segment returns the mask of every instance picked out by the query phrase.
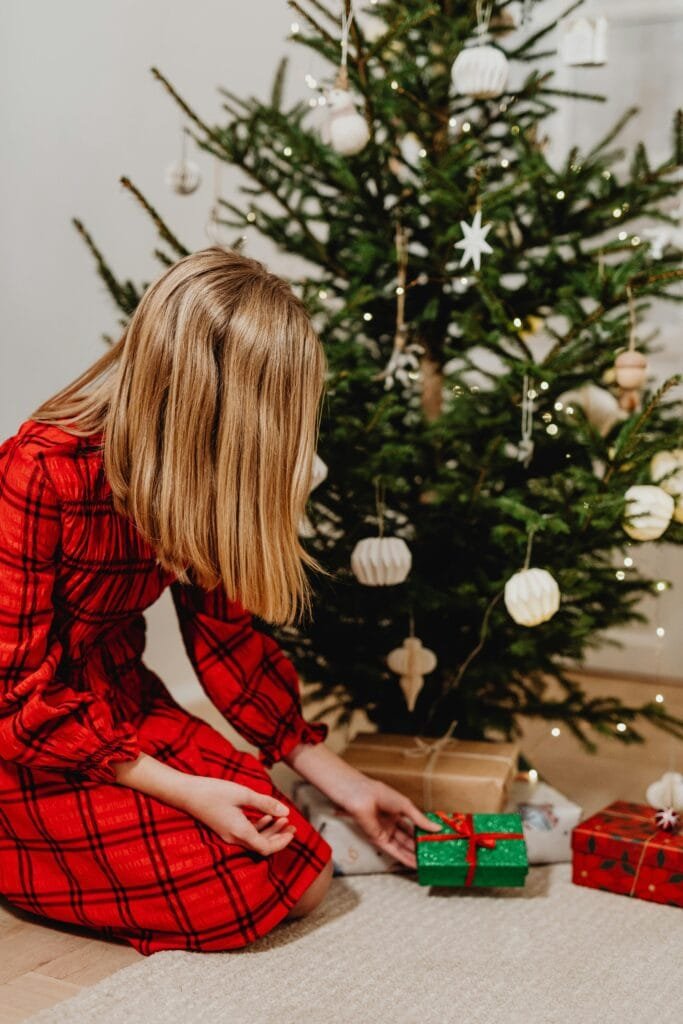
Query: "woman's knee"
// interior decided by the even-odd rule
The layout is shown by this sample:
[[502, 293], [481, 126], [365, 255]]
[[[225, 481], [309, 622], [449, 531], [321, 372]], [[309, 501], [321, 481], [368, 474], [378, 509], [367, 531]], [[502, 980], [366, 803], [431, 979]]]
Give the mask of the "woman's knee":
[[310, 913], [321, 903], [328, 891], [333, 874], [333, 862], [331, 857], [326, 863], [324, 868], [286, 915], [287, 918], [300, 917]]

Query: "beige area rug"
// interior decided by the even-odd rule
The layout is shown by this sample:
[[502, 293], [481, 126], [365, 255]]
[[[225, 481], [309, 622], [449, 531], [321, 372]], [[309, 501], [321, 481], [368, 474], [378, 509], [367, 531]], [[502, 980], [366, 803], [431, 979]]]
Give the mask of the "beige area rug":
[[212, 1021], [218, 1024], [338, 1024], [648, 1024], [680, 1024], [681, 951], [683, 947], [683, 910], [571, 885], [569, 864], [532, 869], [524, 890], [454, 890], [419, 886], [412, 874], [334, 878], [327, 899], [308, 919], [286, 922], [251, 947], [227, 953], [161, 952], [122, 970], [84, 992], [30, 1019], [30, 1024], [189, 1024]]

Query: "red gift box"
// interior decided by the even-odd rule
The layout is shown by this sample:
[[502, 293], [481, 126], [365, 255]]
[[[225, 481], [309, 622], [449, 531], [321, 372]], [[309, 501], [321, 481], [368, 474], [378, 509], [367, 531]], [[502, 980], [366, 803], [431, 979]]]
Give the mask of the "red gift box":
[[572, 832], [573, 868], [572, 879], [574, 883], [665, 904], [683, 907], [683, 834], [667, 832], [657, 827], [655, 820], [655, 810], [647, 805], [617, 801], [575, 827]]

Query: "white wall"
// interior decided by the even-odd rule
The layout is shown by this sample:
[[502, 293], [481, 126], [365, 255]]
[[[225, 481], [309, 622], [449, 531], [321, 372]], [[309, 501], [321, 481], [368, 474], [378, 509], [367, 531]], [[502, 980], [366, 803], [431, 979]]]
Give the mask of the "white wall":
[[[1, 0], [0, 15], [0, 115], [3, 132], [0, 181], [0, 437], [8, 437], [39, 402], [75, 376], [103, 351], [101, 332], [115, 333], [118, 316], [69, 218], [82, 218], [118, 274], [148, 281], [161, 269], [150, 254], [156, 242], [152, 225], [117, 181], [122, 173], [130, 176], [190, 249], [207, 244], [203, 229], [212, 193], [212, 167], [205, 153], [194, 154], [204, 173], [204, 184], [194, 196], [182, 198], [171, 194], [163, 182], [165, 166], [178, 155], [181, 123], [178, 109], [147, 69], [155, 63], [205, 119], [222, 121], [218, 84], [265, 97], [277, 59], [286, 51], [292, 58], [291, 93], [306, 93], [302, 75], [322, 72], [319, 59], [285, 42], [293, 15], [284, 0], [256, 0], [250, 4], [216, 0], [197, 0], [193, 5], [172, 0], [58, 0]], [[645, 137], [658, 150], [669, 123], [666, 111], [683, 98], [681, 63], [683, 0], [606, 0], [608, 6], [637, 19], [617, 22], [611, 36], [608, 68], [563, 73], [588, 87], [604, 88], [613, 94], [608, 107], [577, 107], [561, 124], [568, 138], [592, 138], [617, 110], [637, 98], [646, 108], [632, 134]], [[149, 661], [173, 686], [195, 686], [180, 646], [169, 602], [165, 597], [150, 613]], [[269, 261], [284, 273], [288, 263], [257, 236], [249, 240], [248, 251]], [[665, 651], [665, 671], [676, 671], [683, 652], [683, 638]], [[234, 196], [235, 174], [222, 169], [223, 193]], [[680, 336], [680, 320], [672, 328], [672, 342]]]

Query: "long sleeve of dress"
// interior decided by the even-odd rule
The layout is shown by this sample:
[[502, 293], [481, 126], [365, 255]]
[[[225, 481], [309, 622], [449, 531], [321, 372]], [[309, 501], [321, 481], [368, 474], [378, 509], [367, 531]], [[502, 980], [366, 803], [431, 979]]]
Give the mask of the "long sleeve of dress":
[[140, 752], [137, 735], [131, 724], [114, 724], [109, 706], [93, 693], [72, 688], [58, 674], [63, 648], [55, 632], [53, 596], [56, 576], [56, 557], [60, 543], [60, 508], [58, 496], [39, 456], [35, 455], [12, 439], [0, 447], [0, 758], [34, 768], [63, 773], [71, 769], [103, 782], [117, 782], [112, 765], [114, 761], [134, 760]]
[[182, 584], [176, 581], [170, 585], [186, 650], [202, 686], [212, 702], [243, 737], [259, 750], [259, 759], [267, 767], [286, 756], [299, 742], [318, 743], [327, 737], [328, 725], [322, 722], [307, 722], [302, 715], [299, 680], [295, 667], [272, 637], [255, 627], [254, 618], [239, 602], [229, 600], [221, 585], [210, 592], [192, 584]]

